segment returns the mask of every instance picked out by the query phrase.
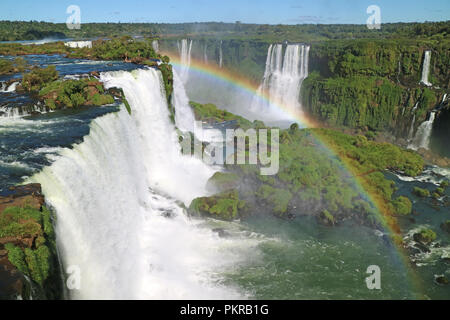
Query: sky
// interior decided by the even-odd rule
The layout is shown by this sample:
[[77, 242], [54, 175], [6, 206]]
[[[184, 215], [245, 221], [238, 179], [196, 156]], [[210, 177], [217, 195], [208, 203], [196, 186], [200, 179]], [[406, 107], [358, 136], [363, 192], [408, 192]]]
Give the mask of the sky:
[[342, 24], [365, 24], [369, 16], [366, 11], [369, 5], [377, 5], [381, 11], [381, 23], [398, 22], [408, 22], [441, 21], [450, 20], [450, 0], [302, 0], [152, 0], [55, 0], [0, 0], [0, 20], [32, 20], [54, 22], [65, 22], [70, 15], [66, 11], [69, 5], [76, 5], [80, 7], [81, 15], [81, 23], [96, 22], [144, 22], [171, 23], [215, 21], [220, 22], [235, 22], [263, 24], [302, 24], [307, 23]]

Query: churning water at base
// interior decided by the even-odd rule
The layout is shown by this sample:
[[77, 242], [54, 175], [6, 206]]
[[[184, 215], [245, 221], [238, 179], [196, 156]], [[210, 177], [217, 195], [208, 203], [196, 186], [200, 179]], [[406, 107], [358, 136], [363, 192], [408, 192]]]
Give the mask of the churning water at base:
[[158, 71], [151, 69], [128, 72], [103, 73], [101, 77], [107, 87], [119, 87], [123, 89], [132, 111], [131, 117], [123, 108], [117, 113], [109, 114], [96, 119], [91, 123], [89, 135], [85, 137], [83, 143], [62, 151], [60, 158], [31, 179], [41, 183], [48, 203], [55, 208], [57, 214], [56, 229], [58, 242], [63, 259], [64, 267], [77, 266], [81, 272], [81, 288], [71, 292], [71, 298], [94, 299], [180, 299], [243, 298], [236, 290], [220, 285], [219, 271], [225, 270], [240, 259], [235, 250], [226, 249], [232, 245], [232, 240], [220, 239], [210, 228], [198, 226], [198, 222], [188, 220], [177, 199], [188, 205], [192, 198], [205, 193], [204, 186], [213, 171], [199, 160], [182, 156], [176, 143], [174, 126], [170, 123], [165, 94], [161, 86], [161, 76]]
[[268, 51], [266, 65], [263, 81], [257, 92], [267, 99], [262, 99], [256, 96], [252, 104], [251, 108], [255, 113], [266, 114], [268, 119], [273, 120], [274, 116], [283, 119], [286, 115], [277, 114], [280, 107], [287, 112], [297, 114], [302, 111], [299, 98], [301, 86], [303, 81], [308, 75], [309, 51], [310, 47], [306, 45], [296, 44], [287, 44], [283, 52], [283, 44], [270, 45]]

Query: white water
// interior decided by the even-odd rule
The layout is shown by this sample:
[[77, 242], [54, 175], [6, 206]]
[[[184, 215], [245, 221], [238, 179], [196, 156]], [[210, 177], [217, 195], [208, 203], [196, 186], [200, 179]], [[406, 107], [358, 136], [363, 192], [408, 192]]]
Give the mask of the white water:
[[189, 74], [189, 70], [191, 62], [191, 52], [193, 41], [194, 40], [190, 40], [184, 39], [182, 40], [177, 42], [181, 63], [180, 72], [180, 76], [184, 84], [185, 83], [186, 83], [188, 79]]
[[192, 109], [189, 104], [189, 99], [187, 95], [181, 79], [178, 74], [174, 69], [173, 71], [174, 81], [174, 85], [173, 104], [176, 110], [175, 115], [175, 121], [176, 125], [181, 131], [190, 132], [195, 132], [194, 128], [195, 126], [195, 118]]
[[280, 119], [291, 117], [284, 113], [280, 115], [280, 108], [296, 114], [301, 113], [300, 97], [300, 90], [303, 81], [308, 75], [309, 51], [310, 47], [306, 45], [296, 44], [288, 44], [285, 48], [283, 55], [283, 44], [276, 44], [269, 47], [267, 56], [266, 65], [263, 81], [258, 90], [259, 94], [268, 98], [271, 103], [258, 97], [253, 100], [251, 110], [262, 115], [266, 115], [267, 119], [279, 118]]
[[17, 86], [20, 83], [18, 82], [14, 82], [7, 87], [5, 82], [2, 82], [1, 85], [0, 92], [7, 93], [13, 92], [15, 91]]
[[178, 199], [187, 204], [195, 197], [205, 193], [204, 186], [213, 171], [198, 160], [181, 156], [177, 142], [174, 127], [171, 123], [159, 70], [136, 70], [131, 73], [122, 71], [100, 74], [107, 87], [121, 87], [132, 109], [131, 117], [123, 108], [116, 114], [109, 114], [93, 120], [89, 136], [85, 137], [83, 143], [62, 151], [61, 156], [52, 165], [33, 177], [32, 181], [40, 182], [47, 200], [57, 211], [56, 229], [58, 242], [65, 267], [78, 266], [81, 272], [81, 290], [71, 292], [71, 298], [94, 299], [196, 299], [242, 298], [235, 290], [221, 286], [214, 280], [219, 272], [236, 264], [239, 259], [233, 240], [221, 239], [208, 228], [198, 226], [196, 222], [189, 220], [174, 199]]
[[223, 66], [223, 51], [222, 46], [223, 42], [221, 39], [220, 43], [219, 52], [219, 67], [222, 68]]
[[92, 41], [68, 41], [70, 42], [65, 42], [65, 46], [67, 46], [71, 48], [83, 48], [87, 47], [88, 48], [92, 48]]
[[413, 140], [409, 145], [408, 147], [411, 149], [418, 150], [416, 149], [422, 148], [429, 149], [430, 140], [432, 132], [433, 125], [435, 118], [435, 113], [434, 111], [430, 113], [430, 115], [429, 119], [422, 123], [418, 128]]
[[414, 135], [414, 129], [415, 121], [416, 117], [415, 112], [418, 106], [418, 102], [417, 101], [413, 108], [411, 112], [412, 112], [413, 116], [413, 117], [410, 128], [408, 135], [408, 140], [411, 141], [413, 139]]
[[422, 74], [421, 83], [422, 83], [427, 86], [431, 86], [432, 85], [428, 80], [430, 69], [431, 51], [426, 50], [425, 52], [423, 64]]
[[204, 63], [208, 63], [207, 49], [207, 45], [205, 42], [204, 46], [204, 50], [203, 59]]
[[47, 110], [43, 107], [39, 105], [32, 105], [34, 106], [18, 107], [0, 107], [0, 118], [19, 118], [31, 115], [31, 114], [36, 112], [43, 113], [47, 112]]

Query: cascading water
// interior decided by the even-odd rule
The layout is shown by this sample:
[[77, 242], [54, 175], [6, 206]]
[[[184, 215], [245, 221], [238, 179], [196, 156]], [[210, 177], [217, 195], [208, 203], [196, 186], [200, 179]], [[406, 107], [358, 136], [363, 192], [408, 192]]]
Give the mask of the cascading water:
[[411, 149], [418, 150], [416, 149], [422, 148], [429, 149], [430, 140], [432, 132], [433, 125], [435, 118], [436, 112], [434, 111], [430, 113], [429, 119], [421, 124], [418, 128], [413, 140], [409, 145], [408, 147]]
[[83, 48], [87, 47], [88, 48], [92, 48], [92, 41], [70, 41], [68, 42], [64, 42], [65, 46], [72, 48]]
[[223, 42], [221, 39], [219, 49], [219, 67], [222, 68], [223, 66], [223, 50], [222, 48]]
[[189, 69], [191, 61], [191, 52], [193, 41], [194, 40], [183, 39], [182, 40], [177, 42], [181, 63], [180, 72], [180, 76], [183, 82], [186, 83], [189, 75]]
[[410, 128], [408, 135], [408, 140], [411, 141], [413, 139], [414, 135], [414, 129], [415, 121], [416, 117], [415, 112], [418, 106], [418, 102], [416, 102], [416, 103], [411, 112], [412, 112], [413, 116]]
[[207, 44], [205, 42], [204, 46], [203, 61], [203, 62], [207, 64], [208, 62], [207, 48]]
[[430, 69], [431, 51], [427, 50], [426, 52], [425, 50], [423, 65], [422, 73], [421, 82], [422, 83], [427, 86], [431, 86], [432, 85], [428, 80]]
[[6, 84], [7, 83], [2, 82], [2, 87], [0, 91], [1, 92], [8, 93], [13, 92], [15, 91], [17, 86], [20, 83], [18, 82], [14, 82], [7, 87]]
[[65, 268], [75, 266], [81, 271], [81, 288], [71, 292], [71, 298], [132, 299], [187, 299], [242, 298], [234, 289], [224, 287], [218, 284], [217, 271], [233, 265], [239, 257], [233, 251], [224, 249], [232, 240], [221, 239], [208, 228], [199, 226], [196, 222], [188, 219], [176, 200], [180, 200], [187, 204], [195, 197], [206, 193], [204, 187], [213, 170], [197, 159], [181, 155], [174, 127], [170, 121], [161, 75], [157, 70], [149, 69], [130, 72], [121, 71], [100, 74], [105, 86], [122, 88], [131, 107], [131, 117], [123, 108], [118, 112], [95, 119], [91, 124], [90, 134], [84, 138], [84, 142], [71, 149], [64, 149], [56, 161], [30, 180], [41, 183], [48, 202], [57, 212], [56, 228], [58, 243]]
[[[281, 107], [289, 112], [297, 113], [301, 112], [301, 107], [299, 99], [300, 91], [303, 80], [308, 76], [309, 52], [310, 46], [299, 44], [287, 44], [283, 54], [283, 44], [277, 44], [269, 46], [264, 77], [261, 85], [258, 90], [259, 95], [267, 98], [267, 101], [256, 96], [252, 104], [251, 108], [253, 112], [262, 114], [269, 113], [268, 118], [274, 118], [273, 113], [279, 111], [279, 107]], [[273, 108], [268, 101], [272, 104], [277, 105], [278, 108]], [[287, 115], [278, 115], [278, 117], [284, 118]]]
[[189, 104], [189, 99], [184, 88], [182, 81], [177, 72], [174, 69], [173, 73], [174, 79], [174, 85], [173, 104], [176, 110], [175, 117], [175, 121], [176, 125], [181, 131], [188, 132], [195, 132], [194, 128], [195, 124], [195, 118], [192, 109]]

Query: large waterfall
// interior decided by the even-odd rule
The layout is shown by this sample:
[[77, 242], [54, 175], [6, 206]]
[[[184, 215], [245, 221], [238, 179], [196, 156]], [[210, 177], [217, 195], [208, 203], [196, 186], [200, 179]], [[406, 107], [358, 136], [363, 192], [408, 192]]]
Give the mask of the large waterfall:
[[412, 141], [409, 145], [408, 147], [415, 150], [422, 148], [429, 149], [430, 140], [432, 132], [433, 125], [435, 118], [435, 113], [434, 111], [430, 113], [429, 119], [422, 123], [418, 128], [413, 140]]
[[[265, 98], [256, 97], [252, 103], [251, 109], [256, 113], [268, 114], [268, 118], [274, 118], [273, 113], [277, 113], [280, 108], [289, 113], [293, 113], [297, 114], [301, 112], [300, 97], [300, 91], [303, 80], [308, 76], [308, 72], [309, 46], [300, 44], [287, 44], [284, 49], [282, 44], [269, 45], [264, 76], [262, 83], [257, 92]], [[280, 115], [281, 119], [287, 115]]]
[[193, 41], [194, 40], [183, 39], [182, 40], [177, 42], [180, 59], [180, 65], [181, 63], [180, 72], [180, 76], [183, 82], [186, 83], [189, 75], [189, 69], [191, 62], [191, 52]]
[[431, 51], [427, 50], [426, 52], [425, 50], [423, 65], [422, 73], [421, 82], [422, 83], [427, 86], [431, 86], [432, 85], [428, 80], [430, 69]]
[[[57, 238], [65, 269], [72, 268], [81, 272], [81, 288], [70, 292], [72, 298], [95, 299], [193, 299], [238, 298], [242, 297], [235, 290], [218, 284], [217, 273], [227, 267], [231, 267], [239, 258], [234, 250], [227, 250], [233, 240], [221, 239], [210, 229], [187, 217], [178, 200], [188, 205], [194, 197], [205, 194], [204, 187], [213, 170], [197, 159], [181, 155], [174, 127], [170, 120], [160, 72], [153, 69], [129, 72], [121, 71], [100, 74], [105, 86], [122, 88], [131, 107], [131, 116], [123, 108], [117, 113], [112, 113], [96, 119], [91, 123], [89, 135], [85, 137], [83, 142], [70, 149], [64, 149], [54, 163], [31, 179], [41, 183], [48, 203], [55, 209]], [[184, 103], [181, 98], [176, 104]]]

